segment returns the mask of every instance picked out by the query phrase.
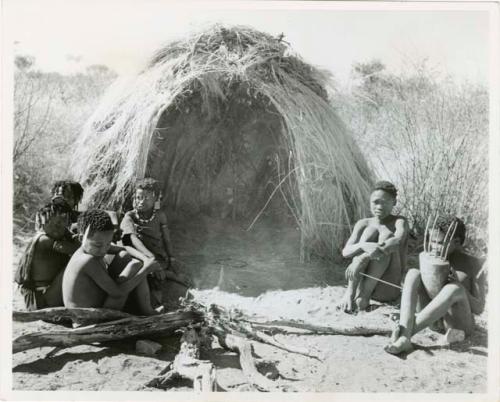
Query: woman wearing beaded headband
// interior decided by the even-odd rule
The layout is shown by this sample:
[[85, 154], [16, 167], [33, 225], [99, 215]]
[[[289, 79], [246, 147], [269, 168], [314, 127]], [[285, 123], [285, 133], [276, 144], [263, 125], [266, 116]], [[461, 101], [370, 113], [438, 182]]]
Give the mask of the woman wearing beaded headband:
[[55, 199], [37, 212], [36, 219], [39, 230], [29, 243], [23, 255], [15, 275], [15, 280], [18, 284], [28, 310], [34, 310], [47, 307], [62, 306], [62, 275], [71, 255], [79, 248], [79, 242], [72, 237], [68, 230], [71, 209], [63, 199]]

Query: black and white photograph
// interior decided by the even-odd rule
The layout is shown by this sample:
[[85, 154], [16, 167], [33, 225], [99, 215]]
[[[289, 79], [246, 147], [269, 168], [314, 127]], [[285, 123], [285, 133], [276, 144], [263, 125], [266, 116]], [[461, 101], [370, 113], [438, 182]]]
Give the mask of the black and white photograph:
[[429, 395], [436, 399], [453, 393], [457, 400], [497, 400], [500, 392], [498, 370], [498, 283], [494, 277], [498, 260], [497, 178], [499, 113], [498, 2], [174, 1], [2, 0], [2, 260], [2, 334], [1, 399], [78, 400], [90, 397], [108, 400], [207, 398], [215, 391], [226, 401], [248, 393], [270, 392], [282, 400], [285, 393], [332, 393], [332, 398]]

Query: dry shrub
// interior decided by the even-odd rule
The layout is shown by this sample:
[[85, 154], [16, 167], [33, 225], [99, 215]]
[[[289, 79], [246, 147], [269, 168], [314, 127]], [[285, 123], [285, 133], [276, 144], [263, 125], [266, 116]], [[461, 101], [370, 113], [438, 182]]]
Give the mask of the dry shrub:
[[51, 186], [54, 181], [67, 178], [74, 141], [84, 122], [90, 114], [97, 99], [116, 75], [104, 66], [91, 66], [83, 73], [69, 75], [39, 71], [34, 58], [26, 55], [16, 57], [16, 66], [14, 80], [14, 147], [13, 152], [14, 174], [14, 191], [13, 208], [16, 231], [30, 233], [33, 229], [33, 219], [35, 211], [49, 200]]
[[484, 87], [467, 83], [458, 83], [449, 78], [442, 78], [422, 63], [400, 75], [387, 73], [380, 61], [355, 66], [359, 84], [349, 93], [339, 99], [338, 108], [358, 135], [359, 144], [379, 177], [393, 180], [400, 190], [399, 203], [402, 213], [409, 218], [416, 235], [421, 234], [429, 215], [436, 213], [453, 213], [462, 218], [468, 227], [469, 245], [479, 251], [486, 252], [488, 205], [488, 93]]

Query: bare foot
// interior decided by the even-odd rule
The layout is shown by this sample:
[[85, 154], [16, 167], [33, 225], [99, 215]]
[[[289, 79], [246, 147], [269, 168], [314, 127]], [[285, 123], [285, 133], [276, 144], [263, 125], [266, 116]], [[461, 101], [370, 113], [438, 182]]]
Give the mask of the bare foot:
[[403, 328], [402, 326], [398, 324], [391, 333], [390, 340], [391, 343], [395, 343], [397, 339], [401, 336]]
[[157, 313], [155, 314], [162, 314], [166, 312], [166, 307], [163, 305], [161, 305], [155, 308], [154, 307], [154, 311]]
[[405, 336], [400, 336], [397, 340], [384, 347], [384, 350], [388, 353], [396, 355], [413, 350], [413, 347], [409, 339]]
[[167, 311], [166, 310], [165, 306], [161, 305], [158, 306], [154, 308], [151, 308], [147, 310], [142, 312], [143, 315], [148, 316], [158, 315], [162, 314]]
[[442, 343], [447, 345], [455, 343], [464, 341], [465, 337], [465, 332], [462, 330], [451, 328], [449, 328], [445, 334], [444, 334], [442, 339]]
[[351, 313], [354, 312], [354, 304], [353, 297], [348, 293], [350, 292], [346, 292], [341, 301], [341, 302], [336, 305], [336, 309], [347, 313]]
[[363, 298], [364, 297], [360, 297], [356, 298], [356, 305], [359, 311], [363, 311], [366, 310], [369, 305], [369, 299]]

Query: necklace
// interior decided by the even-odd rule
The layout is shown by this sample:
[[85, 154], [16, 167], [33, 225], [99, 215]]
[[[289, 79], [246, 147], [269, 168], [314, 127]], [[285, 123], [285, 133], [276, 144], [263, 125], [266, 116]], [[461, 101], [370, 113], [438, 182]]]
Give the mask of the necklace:
[[135, 209], [134, 208], [134, 212], [138, 221], [143, 224], [146, 224], [151, 222], [155, 217], [155, 213], [154, 211], [149, 219], [142, 219], [139, 215], [138, 211]]

